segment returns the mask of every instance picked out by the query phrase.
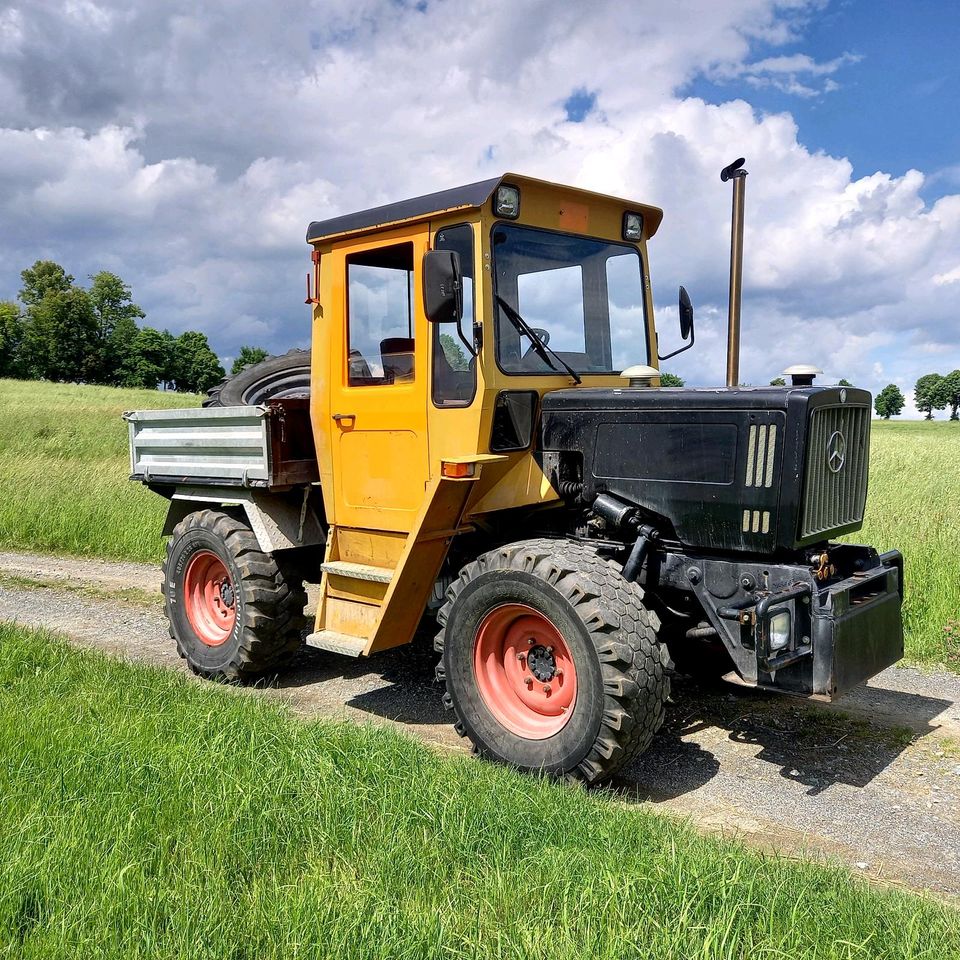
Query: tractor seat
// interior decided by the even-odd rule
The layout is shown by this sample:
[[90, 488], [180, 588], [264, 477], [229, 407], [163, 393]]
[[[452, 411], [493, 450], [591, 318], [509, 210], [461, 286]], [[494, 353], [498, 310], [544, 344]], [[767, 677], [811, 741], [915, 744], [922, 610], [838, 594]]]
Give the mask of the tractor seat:
[[383, 339], [380, 344], [380, 348], [384, 377], [389, 382], [408, 381], [413, 379], [414, 373], [414, 338], [391, 337]]

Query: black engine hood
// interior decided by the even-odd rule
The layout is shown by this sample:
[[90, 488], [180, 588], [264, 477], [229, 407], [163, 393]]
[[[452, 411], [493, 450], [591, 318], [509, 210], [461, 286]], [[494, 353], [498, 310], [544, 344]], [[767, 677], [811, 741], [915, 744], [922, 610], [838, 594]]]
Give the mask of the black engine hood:
[[[555, 453], [580, 460], [584, 500], [589, 503], [601, 492], [609, 492], [644, 509], [664, 533], [691, 547], [769, 553], [776, 549], [788, 550], [860, 528], [865, 495], [871, 396], [867, 391], [847, 387], [609, 388], [582, 387], [553, 391], [542, 398], [540, 447], [546, 454]], [[826, 442], [837, 430], [825, 434], [811, 429], [815, 411], [822, 408], [831, 412], [815, 422], [819, 426], [836, 418], [851, 445], [848, 472], [838, 475], [836, 491], [822, 476]], [[833, 529], [812, 528], [802, 511], [804, 490], [808, 485], [824, 503], [839, 493], [850, 494], [851, 507]], [[805, 470], [809, 444], [813, 445], [810, 470]]]
[[824, 386], [798, 387], [761, 387], [741, 386], [732, 388], [722, 387], [705, 387], [695, 388], [681, 387], [659, 388], [619, 387], [581, 387], [557, 390], [543, 395], [543, 409], [610, 409], [614, 408], [665, 409], [714, 409], [718, 407], [744, 409], [787, 409], [791, 401], [807, 404], [812, 398], [823, 398], [817, 402], [841, 402], [841, 392], [846, 403], [870, 405], [871, 397], [868, 391], [850, 387]]

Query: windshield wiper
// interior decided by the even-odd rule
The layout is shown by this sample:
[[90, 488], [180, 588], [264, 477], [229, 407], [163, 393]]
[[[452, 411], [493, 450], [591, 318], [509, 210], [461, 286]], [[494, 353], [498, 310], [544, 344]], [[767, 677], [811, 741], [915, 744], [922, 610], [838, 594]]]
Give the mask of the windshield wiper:
[[499, 295], [495, 295], [495, 299], [515, 328], [529, 339], [532, 347], [537, 354], [553, 371], [560, 372], [551, 360], [547, 350], [562, 365], [564, 369], [578, 385], [582, 383], [582, 379], [571, 366], [543, 341], [512, 306]]

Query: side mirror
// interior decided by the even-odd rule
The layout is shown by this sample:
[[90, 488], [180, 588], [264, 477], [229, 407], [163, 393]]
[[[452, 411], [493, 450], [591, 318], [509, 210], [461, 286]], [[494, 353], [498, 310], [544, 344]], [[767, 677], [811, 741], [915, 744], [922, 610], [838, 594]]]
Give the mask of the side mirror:
[[681, 338], [686, 341], [693, 334], [694, 326], [694, 315], [693, 306], [686, 290], [682, 285], [679, 289], [679, 321]]
[[449, 250], [430, 250], [423, 257], [423, 288], [424, 308], [428, 320], [434, 323], [458, 323], [463, 313], [463, 294], [459, 253]]
[[679, 322], [681, 336], [683, 340], [689, 339], [689, 343], [666, 355], [657, 355], [660, 361], [667, 360], [691, 348], [695, 341], [694, 318], [694, 310], [689, 296], [684, 286], [679, 287]]

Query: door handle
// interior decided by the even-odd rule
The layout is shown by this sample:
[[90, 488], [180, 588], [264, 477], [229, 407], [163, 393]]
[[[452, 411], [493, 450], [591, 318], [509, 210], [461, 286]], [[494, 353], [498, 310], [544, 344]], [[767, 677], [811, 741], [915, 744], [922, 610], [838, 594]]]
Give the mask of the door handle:
[[357, 415], [349, 413], [336, 413], [332, 415], [332, 419], [338, 423], [341, 423], [346, 420], [355, 421]]

